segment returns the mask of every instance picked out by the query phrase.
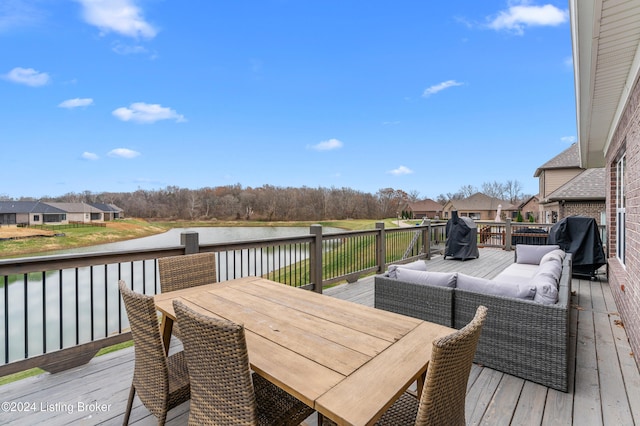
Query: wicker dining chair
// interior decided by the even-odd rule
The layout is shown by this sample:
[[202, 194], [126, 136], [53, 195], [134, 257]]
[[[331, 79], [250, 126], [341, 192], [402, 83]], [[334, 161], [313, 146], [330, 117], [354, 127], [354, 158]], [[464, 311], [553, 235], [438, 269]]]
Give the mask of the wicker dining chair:
[[190, 386], [188, 372], [183, 350], [167, 357], [163, 344], [156, 310], [153, 297], [137, 293], [127, 287], [126, 283], [120, 279], [119, 287], [128, 317], [134, 344], [135, 357], [133, 378], [123, 424], [128, 425], [134, 397], [136, 392], [145, 407], [158, 418], [158, 424], [163, 425], [166, 420], [167, 412], [171, 409], [190, 399]]
[[[215, 253], [210, 252], [185, 255], [171, 256], [158, 259], [158, 267], [159, 271], [161, 292], [164, 293], [176, 290], [208, 284], [217, 282], [216, 273], [216, 264]], [[180, 339], [181, 335], [178, 324], [174, 323], [172, 330], [172, 335]]]
[[209, 317], [196, 312], [177, 299], [173, 304], [177, 321], [182, 331], [182, 340], [188, 367], [191, 385], [191, 395], [189, 425], [298, 425], [315, 411], [286, 392], [250, 370], [244, 326], [229, 321]]
[[171, 291], [202, 285], [214, 283], [217, 281], [216, 276], [216, 264], [215, 253], [211, 252], [200, 253], [159, 258], [158, 263], [161, 291], [164, 293]]
[[[421, 398], [418, 400], [413, 394], [406, 392], [386, 411], [376, 424], [392, 426], [413, 424], [417, 426], [465, 425], [465, 401], [467, 384], [478, 341], [487, 313], [487, 307], [479, 306], [472, 321], [460, 330], [433, 341], [433, 352], [428, 368]], [[325, 418], [323, 422], [323, 426], [336, 424]]]

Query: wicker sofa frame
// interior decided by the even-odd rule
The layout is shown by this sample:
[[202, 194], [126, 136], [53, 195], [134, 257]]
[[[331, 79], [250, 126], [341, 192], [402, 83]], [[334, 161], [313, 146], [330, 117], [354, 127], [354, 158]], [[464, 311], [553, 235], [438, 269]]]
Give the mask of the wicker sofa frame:
[[552, 305], [545, 305], [529, 300], [510, 298], [473, 292], [455, 288], [437, 287], [410, 283], [379, 275], [375, 277], [375, 307], [460, 329], [472, 320], [478, 306], [483, 305], [488, 308], [488, 314], [476, 352], [474, 362], [564, 392], [568, 392], [568, 367], [569, 325], [572, 267], [571, 254], [566, 255], [559, 283], [559, 301]]

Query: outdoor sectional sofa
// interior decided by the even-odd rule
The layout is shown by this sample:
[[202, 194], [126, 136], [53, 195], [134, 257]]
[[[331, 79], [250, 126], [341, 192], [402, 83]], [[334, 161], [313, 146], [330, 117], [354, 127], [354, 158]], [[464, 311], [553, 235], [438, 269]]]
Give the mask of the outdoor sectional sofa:
[[[459, 329], [471, 321], [478, 305], [485, 305], [488, 309], [488, 315], [476, 351], [475, 362], [488, 367], [565, 392], [568, 392], [568, 359], [569, 325], [572, 267], [571, 254], [555, 250], [553, 246], [533, 246], [517, 245], [515, 262], [490, 281], [461, 274], [414, 271], [401, 265], [396, 268], [393, 264], [387, 273], [375, 276], [375, 307], [418, 318]], [[541, 284], [540, 280], [549, 282], [549, 267], [544, 266], [553, 255], [544, 255], [552, 250], [560, 259], [560, 275], [555, 270], [555, 289], [548, 293], [549, 284]]]

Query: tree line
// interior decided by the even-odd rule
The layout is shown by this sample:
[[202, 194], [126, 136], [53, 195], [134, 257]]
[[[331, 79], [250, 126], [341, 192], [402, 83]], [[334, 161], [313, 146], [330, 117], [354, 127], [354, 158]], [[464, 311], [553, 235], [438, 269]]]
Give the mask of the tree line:
[[[414, 191], [408, 193], [400, 189], [384, 188], [373, 194], [347, 188], [280, 187], [269, 185], [254, 188], [235, 185], [189, 189], [171, 186], [161, 189], [148, 190], [140, 189], [133, 192], [120, 193], [112, 192], [95, 193], [88, 191], [80, 193], [70, 193], [57, 197], [41, 197], [40, 202], [76, 202], [113, 204], [123, 209], [126, 216], [150, 219], [175, 220], [253, 220], [276, 221], [309, 221], [355, 219], [375, 219], [395, 217], [408, 209], [408, 204], [421, 199], [418, 192]], [[443, 205], [449, 199], [462, 198], [476, 192], [472, 186], [466, 186], [453, 194], [440, 195], [437, 200]], [[483, 185], [483, 191], [493, 188], [492, 184]], [[493, 192], [486, 195], [495, 196]], [[10, 199], [5, 196], [0, 199]]]

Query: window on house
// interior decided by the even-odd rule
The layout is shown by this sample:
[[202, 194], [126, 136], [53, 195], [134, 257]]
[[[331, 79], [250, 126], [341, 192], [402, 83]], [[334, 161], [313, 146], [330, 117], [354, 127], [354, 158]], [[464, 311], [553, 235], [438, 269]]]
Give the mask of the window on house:
[[626, 177], [626, 154], [623, 154], [616, 164], [616, 249], [617, 257], [623, 265], [625, 264], [626, 244], [625, 238], [626, 232], [626, 193], [625, 189]]
[[33, 221], [35, 222], [39, 222], [40, 220], [40, 216], [38, 215], [34, 215], [33, 217]]

